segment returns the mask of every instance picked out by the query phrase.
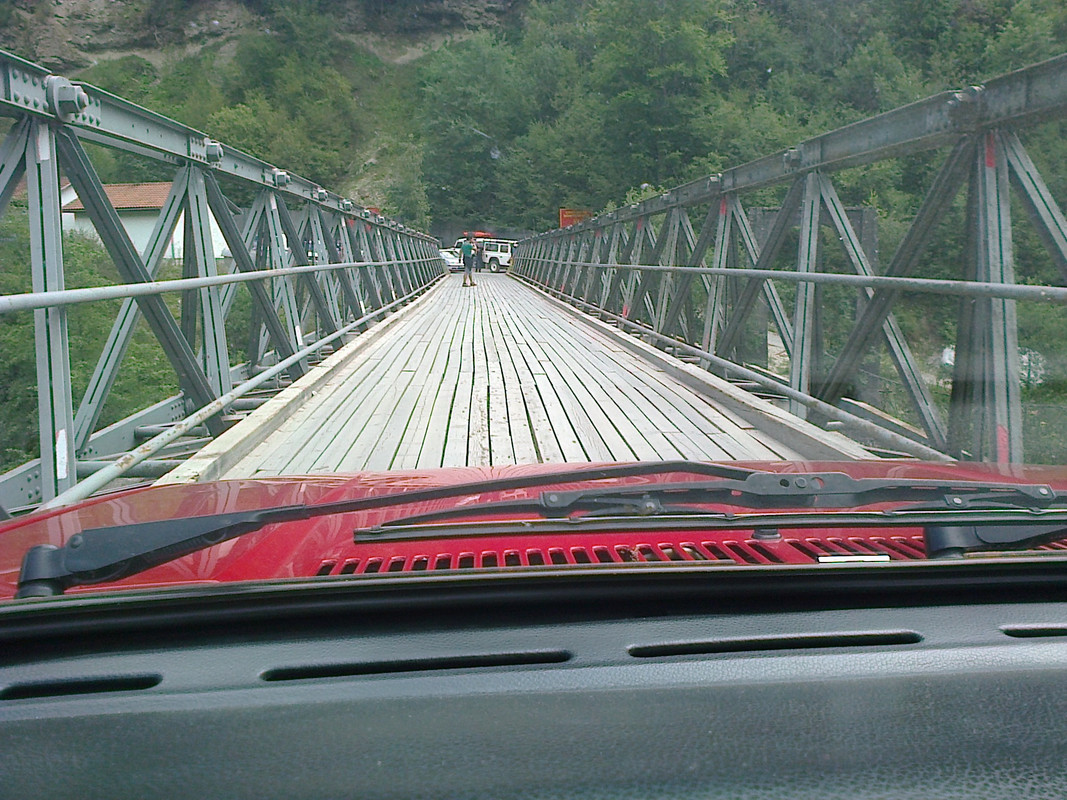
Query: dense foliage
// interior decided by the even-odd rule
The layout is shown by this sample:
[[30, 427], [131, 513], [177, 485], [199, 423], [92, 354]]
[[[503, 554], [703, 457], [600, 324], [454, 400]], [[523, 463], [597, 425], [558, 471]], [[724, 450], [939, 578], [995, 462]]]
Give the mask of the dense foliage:
[[[1057, 0], [708, 0], [533, 0], [506, 25], [464, 32], [412, 63], [382, 61], [358, 45], [352, 31], [390, 28], [383, 20], [448, 25], [447, 3], [411, 0], [381, 4], [373, 0], [245, 0], [265, 21], [225, 47], [211, 46], [156, 66], [137, 55], [98, 64], [81, 77], [333, 188], [344, 189], [420, 228], [446, 220], [537, 230], [553, 225], [560, 206], [602, 209], [641, 185], [668, 186], [754, 158], [832, 128], [941, 90], [965, 86], [1067, 49], [1067, 6]], [[911, 209], [925, 173], [886, 167], [876, 180], [877, 203]], [[173, 0], [154, 0], [146, 6], [145, 21], [173, 33], [195, 6], [175, 11]], [[122, 156], [100, 159], [105, 176], [128, 180], [157, 174], [158, 168]]]
[[[600, 209], [641, 184], [667, 186], [755, 158], [837, 126], [948, 88], [964, 86], [1067, 50], [1067, 7], [1057, 0], [961, 0], [878, 2], [871, 0], [540, 0], [529, 7], [522, 31], [509, 37], [485, 34], [458, 43], [428, 59], [421, 76], [425, 118], [424, 170], [434, 215], [465, 218], [477, 209], [502, 223], [540, 229], [551, 226], [560, 205]], [[886, 194], [915, 192], [900, 174], [882, 185]]]

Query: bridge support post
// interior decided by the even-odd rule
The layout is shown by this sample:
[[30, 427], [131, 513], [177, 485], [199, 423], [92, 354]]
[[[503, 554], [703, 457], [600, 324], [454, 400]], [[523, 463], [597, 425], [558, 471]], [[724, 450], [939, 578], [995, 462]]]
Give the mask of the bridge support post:
[[[197, 289], [196, 298], [183, 298], [183, 317], [186, 302], [190, 300], [193, 310], [199, 308], [201, 345], [204, 370], [214, 391], [221, 396], [232, 390], [232, 383], [221, 294], [217, 287]], [[189, 186], [186, 199], [184, 260], [185, 270], [191, 277], [216, 277], [218, 273], [211, 233], [211, 218], [203, 173], [198, 169], [191, 169], [189, 177]], [[195, 336], [195, 317], [194, 332], [186, 336], [191, 342]]]
[[[41, 463], [41, 499], [46, 502], [74, 485], [76, 479], [72, 397], [70, 379], [67, 315], [64, 307], [34, 310], [35, 349], [36, 355]], [[32, 282], [33, 292], [62, 291], [65, 287], [60, 213], [59, 178], [54, 130], [46, 122], [35, 120], [30, 123], [25, 151], [25, 169], [30, 210], [29, 218]]]
[[[950, 442], [954, 449], [968, 451], [974, 459], [1018, 464], [1023, 458], [1020, 369], [1015, 301], [1001, 298], [968, 298], [963, 301], [957, 339], [951, 407]], [[1007, 157], [1002, 136], [998, 131], [990, 130], [985, 133], [975, 160], [968, 206], [971, 238], [967, 280], [1014, 284], [1014, 268]]]
[[[790, 363], [790, 388], [810, 395], [812, 363], [817, 356], [814, 346], [815, 335], [816, 287], [813, 283], [804, 282], [797, 285], [793, 326], [793, 346]], [[801, 211], [797, 264], [797, 271], [801, 273], [815, 272], [818, 254], [819, 222], [821, 199], [820, 175], [815, 171], [806, 176]], [[790, 399], [789, 411], [802, 419], [807, 417], [806, 406]]]

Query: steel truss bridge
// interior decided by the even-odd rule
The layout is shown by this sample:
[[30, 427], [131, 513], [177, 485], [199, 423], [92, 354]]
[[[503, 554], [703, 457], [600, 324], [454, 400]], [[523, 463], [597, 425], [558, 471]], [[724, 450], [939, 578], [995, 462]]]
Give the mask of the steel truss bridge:
[[[448, 275], [432, 239], [293, 174], [97, 88], [72, 82], [9, 54], [0, 53], [0, 113], [12, 120], [0, 149], [0, 216], [25, 180], [33, 292], [0, 297], [0, 314], [33, 313], [41, 457], [0, 477], [0, 506], [12, 511], [86, 498], [122, 476], [193, 480], [298, 472], [584, 460], [915, 457], [1020, 462], [1024, 457], [1017, 303], [1067, 303], [1067, 288], [1015, 282], [1012, 198], [1025, 212], [1049, 259], [1067, 281], [1067, 222], [1017, 132], [1062, 117], [1067, 106], [1067, 55], [964, 90], [939, 94], [571, 227], [530, 238], [519, 245], [510, 276], [488, 275], [470, 290]], [[913, 220], [888, 261], [879, 263], [876, 211], [844, 206], [833, 183], [838, 172], [928, 151], [942, 159]], [[173, 166], [174, 180], [147, 247], [135, 248], [86, 153], [85, 143], [126, 151]], [[101, 412], [141, 316], [169, 359], [181, 393], [100, 429]], [[893, 311], [916, 291], [941, 295], [957, 336], [947, 402], [939, 402]], [[75, 189], [122, 281], [115, 285], [65, 289], [60, 177]], [[66, 309], [74, 304], [120, 299], [122, 304], [83, 397], [72, 396]], [[958, 281], [922, 278], [924, 259], [945, 218], [962, 225], [967, 246]], [[225, 322], [240, 291], [254, 304], [245, 363], [231, 364]], [[869, 386], [883, 355], [894, 367], [914, 424], [878, 408], [881, 394]], [[185, 220], [181, 279], [157, 280], [180, 219]], [[828, 340], [827, 314], [840, 326], [841, 305], [828, 302], [835, 286], [851, 293], [844, 337]], [[220, 269], [209, 230], [214, 218], [232, 255], [232, 269]], [[832, 242], [839, 242], [847, 270], [822, 270]], [[165, 300], [170, 292], [181, 302], [175, 314]]]

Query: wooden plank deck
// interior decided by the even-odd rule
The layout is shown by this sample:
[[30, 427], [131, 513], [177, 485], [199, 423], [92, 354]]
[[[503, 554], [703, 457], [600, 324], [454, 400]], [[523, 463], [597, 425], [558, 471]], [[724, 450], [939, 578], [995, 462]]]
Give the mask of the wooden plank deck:
[[[459, 275], [448, 276], [417, 302], [359, 338], [209, 446], [163, 481], [184, 481], [276, 475], [573, 461], [698, 460], [767, 460], [866, 456], [866, 452], [846, 439], [791, 417], [787, 428], [798, 432], [782, 438], [759, 428], [761, 414], [782, 412], [759, 400], [719, 402], [714, 392], [675, 377], [671, 370], [637, 354], [602, 323], [584, 322], [562, 311], [555, 301], [505, 275], [481, 274], [475, 288], [462, 288]], [[699, 379], [714, 388], [718, 378]]]

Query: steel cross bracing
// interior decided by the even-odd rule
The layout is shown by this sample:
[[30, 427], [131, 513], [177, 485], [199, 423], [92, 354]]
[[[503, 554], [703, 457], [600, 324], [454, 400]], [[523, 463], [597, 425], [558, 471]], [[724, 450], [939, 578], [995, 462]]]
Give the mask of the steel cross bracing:
[[[0, 115], [13, 121], [0, 146], [0, 215], [4, 214], [24, 178], [29, 226], [32, 294], [0, 297], [5, 310], [33, 308], [39, 406], [40, 458], [0, 477], [0, 508], [24, 508], [75, 492], [79, 476], [102, 471], [114, 458], [198, 410], [212, 409], [224, 398], [241, 396], [246, 381], [275, 363], [284, 363], [288, 378], [303, 376], [315, 351], [338, 345], [421, 292], [445, 272], [436, 240], [385, 218], [307, 180], [220, 143], [205, 134], [88, 85], [77, 84], [12, 55], [0, 51]], [[174, 166], [171, 189], [143, 253], [136, 249], [82, 145], [86, 141], [131, 152]], [[145, 320], [176, 373], [181, 393], [101, 431], [96, 427], [140, 317]], [[60, 191], [61, 176], [70, 181], [121, 277], [120, 286], [65, 291]], [[76, 403], [71, 390], [66, 304], [106, 297], [124, 299], [85, 393]], [[226, 322], [238, 293], [248, 291], [254, 308], [245, 364], [231, 364]], [[179, 223], [183, 225], [182, 281], [156, 282]], [[187, 434], [218, 435], [229, 425], [236, 398], [188, 428]], [[135, 473], [152, 474], [173, 466], [173, 445], [162, 446]], [[249, 208], [239, 208], [225, 194], [218, 178], [253, 191]], [[231, 257], [220, 261], [209, 229], [215, 220]], [[181, 309], [175, 317], [164, 300], [164, 292], [177, 292]]]
[[[615, 321], [650, 342], [783, 399], [795, 414], [835, 423], [863, 441], [871, 421], [883, 426], [902, 451], [911, 452], [909, 442], [959, 458], [1020, 463], [1024, 458], [1016, 300], [1066, 303], [1063, 288], [1016, 285], [1011, 206], [1013, 195], [1026, 212], [1050, 258], [1067, 281], [1067, 222], [1016, 133], [1025, 127], [1062, 118], [1067, 110], [1067, 58], [1066, 54], [961, 91], [944, 92], [814, 138], [761, 159], [687, 184], [657, 197], [525, 240], [517, 247], [512, 272], [602, 319]], [[836, 171], [924, 151], [946, 153], [921, 206], [888, 262], [879, 266], [875, 209], [846, 209], [833, 183]], [[893, 312], [903, 292], [929, 291], [960, 296], [950, 401], [939, 407]], [[967, 242], [960, 282], [918, 278], [932, 240], [948, 217], [962, 216]], [[874, 408], [879, 396], [866, 379], [878, 372], [880, 342], [913, 412], [914, 427]], [[825, 342], [823, 294], [831, 283], [855, 286], [854, 314], [848, 334], [832, 349]], [[778, 185], [785, 191], [779, 208], [770, 213], [743, 204], [747, 192]], [[821, 271], [830, 238], [839, 241], [850, 275]], [[777, 372], [769, 368], [768, 349], [773, 344], [789, 367]], [[792, 287], [791, 310], [777, 290], [783, 283]], [[949, 215], [965, 187], [963, 214]]]

